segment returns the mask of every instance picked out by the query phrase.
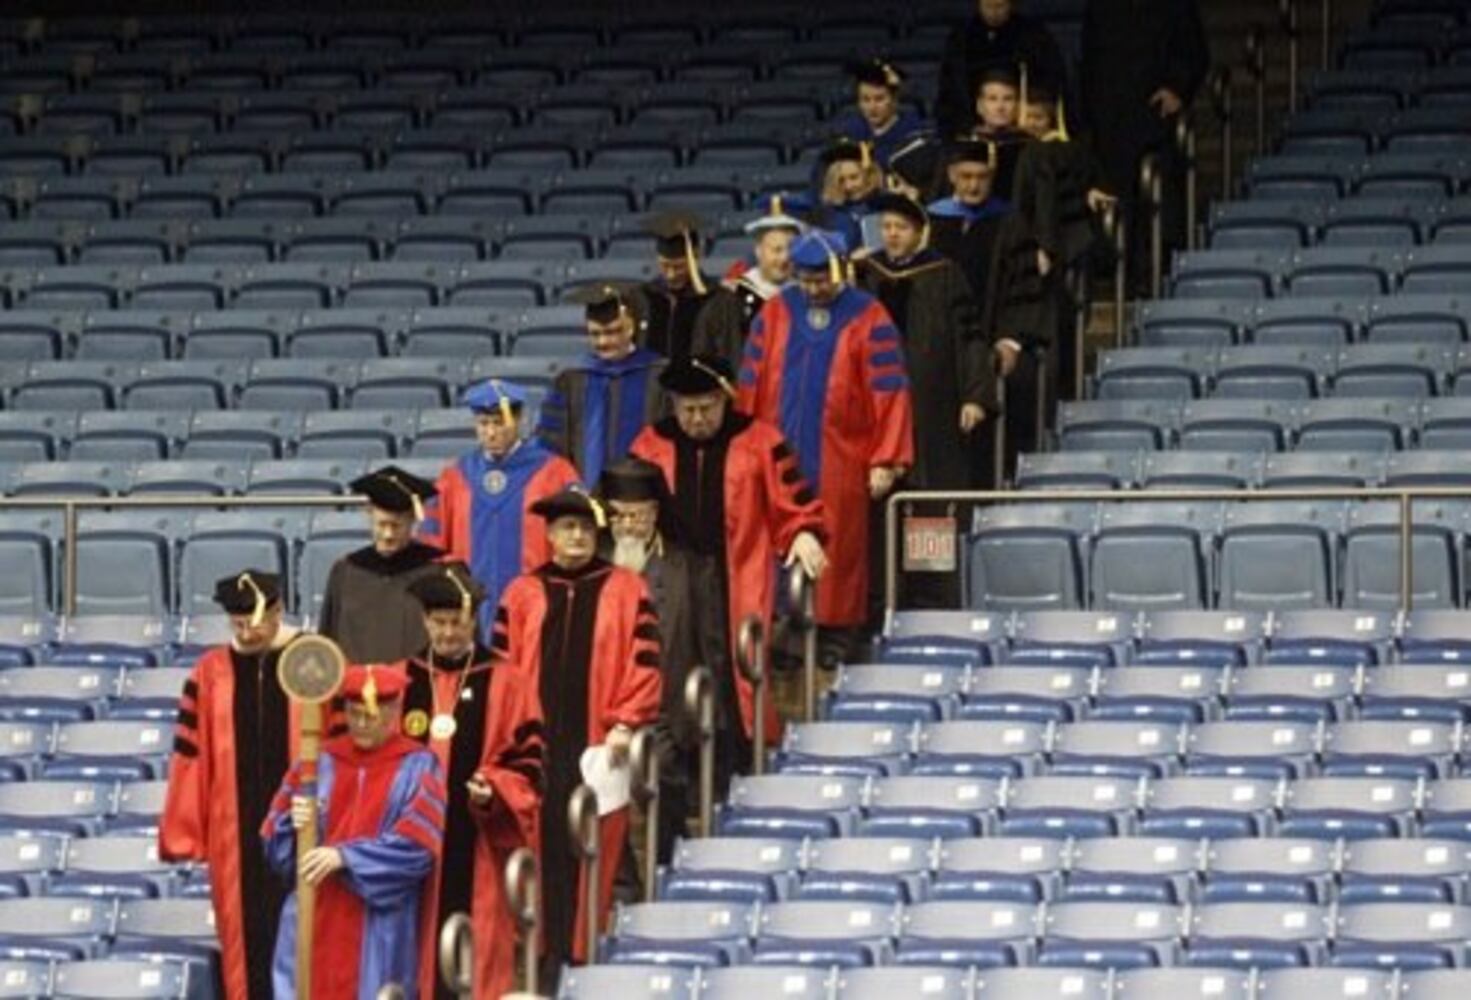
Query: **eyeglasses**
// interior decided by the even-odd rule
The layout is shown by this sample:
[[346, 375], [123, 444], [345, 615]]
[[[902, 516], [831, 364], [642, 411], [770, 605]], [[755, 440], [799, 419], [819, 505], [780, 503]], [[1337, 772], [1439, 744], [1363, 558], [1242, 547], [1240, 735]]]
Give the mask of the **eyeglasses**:
[[657, 516], [657, 509], [610, 509], [607, 514], [607, 518], [610, 524], [630, 523], [634, 524], [643, 523], [655, 520]]

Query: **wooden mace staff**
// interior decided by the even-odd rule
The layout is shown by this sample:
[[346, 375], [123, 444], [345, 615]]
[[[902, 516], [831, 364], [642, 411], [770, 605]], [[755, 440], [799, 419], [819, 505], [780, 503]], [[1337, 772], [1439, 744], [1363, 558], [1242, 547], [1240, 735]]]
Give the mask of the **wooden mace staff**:
[[[283, 650], [278, 663], [278, 678], [284, 692], [299, 708], [298, 731], [298, 759], [300, 766], [300, 795], [309, 802], [310, 819], [296, 834], [296, 856], [298, 860], [317, 847], [317, 767], [324, 721], [322, 708], [339, 690], [346, 671], [346, 657], [336, 643], [325, 637], [312, 634], [298, 637]], [[296, 993], [298, 1000], [310, 1000], [316, 887], [304, 883], [298, 872], [296, 883], [297, 904]]]

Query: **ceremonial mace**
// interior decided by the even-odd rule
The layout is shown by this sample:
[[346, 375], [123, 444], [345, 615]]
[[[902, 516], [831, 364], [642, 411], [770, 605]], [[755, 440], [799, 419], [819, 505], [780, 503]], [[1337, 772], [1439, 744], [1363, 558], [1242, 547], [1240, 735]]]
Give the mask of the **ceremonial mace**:
[[[335, 642], [323, 636], [308, 633], [287, 644], [278, 661], [278, 679], [284, 692], [299, 708], [298, 760], [300, 765], [299, 794], [309, 802], [309, 821], [296, 832], [296, 856], [298, 860], [317, 846], [317, 769], [323, 725], [322, 705], [330, 700], [341, 686], [346, 668], [346, 658]], [[300, 1000], [310, 1000], [315, 900], [315, 887], [304, 883], [298, 873], [297, 881], [296, 997]]]

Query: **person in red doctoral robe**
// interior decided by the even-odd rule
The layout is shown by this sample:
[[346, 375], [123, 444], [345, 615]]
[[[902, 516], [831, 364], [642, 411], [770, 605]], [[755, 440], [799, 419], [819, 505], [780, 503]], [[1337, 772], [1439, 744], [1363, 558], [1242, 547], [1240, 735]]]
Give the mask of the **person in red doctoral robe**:
[[[601, 505], [581, 491], [568, 489], [535, 505], [533, 511], [546, 519], [553, 552], [551, 562], [511, 583], [497, 612], [491, 650], [498, 661], [493, 701], [503, 685], [519, 689], [499, 706], [481, 770], [481, 799], [492, 805], [506, 794], [512, 810], [524, 805], [528, 781], [521, 762], [529, 747], [516, 733], [533, 733], [539, 723], [544, 747], [542, 783], [536, 798], [540, 822], [521, 826], [538, 834], [542, 892], [544, 983], [550, 986], [567, 960], [585, 961], [586, 894], [574, 864], [567, 815], [568, 796], [581, 782], [580, 762], [586, 748], [603, 747], [615, 763], [626, 759], [634, 730], [657, 719], [661, 700], [660, 639], [656, 612], [642, 576], [596, 557], [599, 528], [607, 523]], [[603, 814], [600, 827], [601, 871], [599, 926], [604, 923], [627, 835], [627, 807]]]
[[[407, 681], [401, 670], [373, 665], [349, 667], [342, 688], [348, 733], [325, 742], [319, 762], [315, 803], [303, 793], [301, 764], [294, 765], [284, 780], [260, 831], [268, 864], [286, 882], [314, 887], [316, 896], [309, 977], [312, 1000], [354, 1000], [375, 997], [385, 985], [402, 985], [409, 1000], [416, 998], [420, 955], [420, 894], [436, 863], [445, 808], [445, 787], [436, 755], [399, 732], [401, 700]], [[299, 992], [297, 893], [290, 894], [282, 911], [273, 972], [276, 1000], [292, 1000]], [[316, 821], [319, 846], [298, 856], [297, 832]]]
[[[825, 534], [823, 504], [803, 476], [792, 447], [775, 425], [734, 411], [735, 376], [725, 360], [707, 354], [672, 363], [660, 377], [673, 402], [673, 415], [645, 429], [633, 444], [632, 453], [658, 466], [666, 477], [683, 538], [695, 551], [715, 558], [721, 570], [730, 667], [716, 679], [717, 713], [731, 724], [717, 724], [716, 795], [722, 798], [732, 772], [750, 768], [750, 736], [756, 714], [751, 683], [735, 667], [735, 642], [741, 622], [752, 613], [760, 617], [768, 636], [775, 602], [778, 558], [788, 566], [798, 564], [816, 580], [828, 563], [821, 541]], [[769, 696], [764, 708], [768, 738], [779, 740], [777, 714]]]
[[449, 789], [442, 850], [436, 870], [425, 890], [420, 971], [420, 996], [451, 1000], [458, 995], [447, 988], [437, 974], [438, 934], [446, 919], [457, 912], [471, 915], [477, 968], [475, 996], [498, 997], [513, 988], [515, 932], [503, 926], [510, 919], [502, 884], [503, 861], [498, 864], [471, 808], [468, 786], [481, 761], [492, 714], [492, 659], [489, 648], [477, 641], [477, 614], [485, 592], [462, 562], [443, 564], [410, 585], [410, 592], [420, 606], [428, 644], [403, 664], [409, 682], [404, 697], [402, 730], [406, 735], [428, 747], [438, 759]]
[[867, 615], [869, 504], [886, 496], [914, 459], [911, 400], [900, 336], [890, 315], [874, 297], [843, 282], [846, 244], [840, 234], [815, 230], [797, 240], [792, 255], [799, 283], [768, 300], [752, 326], [739, 377], [738, 404], [742, 411], [778, 427], [795, 448], [801, 473], [815, 486], [824, 506], [829, 570], [817, 589], [816, 616], [829, 635], [833, 655], [846, 655]]
[[218, 580], [214, 598], [229, 616], [232, 643], [201, 655], [184, 686], [180, 702], [159, 836], [159, 857], [165, 861], [208, 863], [211, 875], [211, 896], [222, 957], [223, 984], [226, 1000], [267, 1000], [271, 993], [271, 960], [285, 886], [269, 875], [256, 836], [295, 751], [296, 715], [277, 678], [277, 658], [296, 630], [283, 627], [279, 578], [263, 571], [249, 570]]

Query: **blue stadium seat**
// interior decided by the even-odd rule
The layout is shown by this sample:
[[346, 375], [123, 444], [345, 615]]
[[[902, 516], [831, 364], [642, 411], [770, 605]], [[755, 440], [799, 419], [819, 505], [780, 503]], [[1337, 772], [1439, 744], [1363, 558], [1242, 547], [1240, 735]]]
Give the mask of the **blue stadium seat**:
[[720, 1000], [739, 1000], [746, 997], [778, 993], [799, 1000], [827, 1000], [833, 988], [834, 970], [816, 967], [806, 968], [795, 965], [779, 964], [775, 965], [708, 969], [701, 974], [699, 997]]
[[1428, 780], [1449, 775], [1463, 748], [1462, 733], [1451, 725], [1425, 720], [1355, 720], [1340, 722], [1329, 728], [1323, 750], [1323, 773], [1327, 775], [1358, 775], [1381, 776], [1411, 780], [1422, 777]]
[[646, 964], [693, 966], [727, 965], [747, 955], [756, 917], [754, 908], [723, 902], [657, 902], [618, 907], [614, 913], [612, 933], [604, 945], [604, 957], [620, 964]]
[[1227, 970], [1211, 968], [1141, 968], [1121, 970], [1114, 979], [1116, 989], [1147, 1000], [1244, 1000], [1254, 998], [1252, 973], [1245, 970]]
[[54, 996], [72, 998], [104, 995], [125, 1000], [160, 1000], [190, 996], [198, 986], [198, 979], [191, 977], [189, 968], [183, 963], [112, 959], [101, 959], [94, 961], [68, 962], [57, 965], [52, 986]]
[[[270, 521], [252, 513], [242, 511], [230, 513], [205, 513], [197, 516], [190, 534], [182, 543], [179, 554], [179, 589], [177, 607], [181, 615], [196, 615], [212, 613], [215, 607], [213, 596], [214, 582], [244, 566], [252, 566], [283, 575], [283, 582], [287, 580], [289, 541]], [[289, 595], [289, 587], [282, 588]]]
[[754, 957], [757, 963], [772, 965], [801, 965], [822, 968], [886, 964], [892, 950], [892, 941], [897, 935], [901, 909], [889, 904], [842, 900], [801, 900], [766, 905], [759, 909]]
[[1408, 394], [1402, 394], [1397, 398], [1359, 397], [1315, 400], [1304, 403], [1298, 411], [1297, 423], [1298, 431], [1297, 450], [1360, 451], [1393, 450], [1408, 446], [1418, 419], [1418, 406]]
[[1159, 777], [1176, 769], [1181, 754], [1184, 730], [1179, 724], [1158, 720], [1091, 719], [1058, 726], [1051, 753], [1048, 773], [1056, 775], [1115, 775], [1125, 777]]
[[1016, 488], [1028, 490], [1049, 489], [1110, 489], [1133, 486], [1137, 473], [1137, 461], [1134, 453], [1115, 451], [1059, 451], [1061, 452], [1023, 454], [1019, 457], [1016, 473]]
[[1255, 303], [1247, 319], [1249, 329], [1248, 342], [1263, 346], [1294, 346], [1324, 348], [1338, 348], [1353, 340], [1357, 329], [1363, 322], [1363, 304], [1353, 299], [1325, 298], [1294, 294], [1293, 296]]
[[670, 901], [693, 900], [722, 900], [747, 903], [762, 902], [789, 897], [795, 890], [802, 861], [803, 842], [798, 840], [756, 837], [680, 839], [675, 848], [668, 867], [660, 873], [659, 898]]
[[79, 531], [77, 542], [76, 608], [80, 614], [119, 614], [160, 616], [168, 613], [170, 584], [168, 539], [150, 532], [117, 530]]
[[1439, 664], [1422, 664], [1383, 666], [1365, 674], [1359, 717], [1364, 719], [1403, 720], [1422, 720], [1446, 723], [1465, 722], [1471, 714], [1467, 688], [1471, 683], [1471, 676], [1464, 666], [1455, 663]]
[[1131, 452], [1168, 447], [1179, 424], [1179, 408], [1168, 400], [1094, 400], [1062, 403], [1058, 408], [1056, 430], [1061, 451], [1098, 451]]
[[1200, 299], [1160, 299], [1139, 304], [1138, 343], [1144, 346], [1173, 347], [1218, 348], [1238, 341], [1250, 315], [1250, 309], [1238, 301], [1227, 299], [1212, 300]]
[[1000, 802], [1000, 786], [987, 778], [930, 774], [883, 778], [876, 782], [871, 790], [869, 804], [857, 830], [865, 837], [940, 838], [944, 840], [980, 835], [993, 827]]
[[1226, 398], [1188, 401], [1180, 413], [1180, 448], [1192, 450], [1248, 452], [1253, 451], [1273, 452], [1284, 448], [1295, 418], [1295, 410], [1286, 400]]
[[1082, 554], [1084, 541], [1094, 530], [1095, 507], [1088, 505], [1046, 504], [1040, 505], [986, 507], [978, 511], [968, 553], [968, 590], [970, 607], [992, 610], [1014, 610], [1048, 608], [1074, 608], [1080, 606], [1082, 591]]
[[716, 828], [722, 836], [821, 837], [835, 835], [852, 829], [865, 796], [865, 780], [851, 777], [815, 775], [766, 775], [736, 779], [732, 784], [727, 804], [719, 807]]
[[1183, 912], [1176, 907], [1154, 903], [1118, 902], [1063, 902], [1048, 908], [1045, 914], [1044, 937], [1039, 954], [1039, 964], [1072, 967], [1092, 966], [1100, 970], [1144, 967], [1171, 964], [1183, 929]]
[[1186, 768], [1190, 775], [1256, 778], [1271, 780], [1296, 777], [1306, 773], [1316, 758], [1321, 738], [1320, 727], [1305, 723], [1266, 721], [1234, 721], [1230, 722], [1208, 722], [1192, 728], [1187, 737]]
[[54, 832], [81, 835], [95, 834], [99, 826], [99, 817], [111, 812], [115, 788], [112, 784], [82, 781], [32, 781], [0, 783], [0, 829], [10, 833]]
[[1217, 356], [1213, 394], [1217, 397], [1234, 398], [1301, 400], [1322, 395], [1335, 361], [1332, 349], [1287, 345], [1253, 345], [1223, 348]]
[[1075, 845], [1061, 899], [1068, 902], [1128, 901], [1179, 904], [1190, 900], [1204, 854], [1200, 842], [1187, 839], [1151, 838], [1081, 840]]
[[1107, 837], [1131, 834], [1144, 783], [1139, 780], [1110, 776], [1044, 776], [1027, 778], [1010, 787], [999, 829], [1004, 836], [1064, 837]]
[[1147, 348], [1141, 347], [1101, 352], [1097, 367], [1096, 396], [1100, 399], [1150, 399], [1183, 400], [1201, 396], [1205, 375], [1211, 366], [1212, 352], [1198, 348]]
[[1099, 672], [1096, 681], [1095, 705], [1089, 713], [1090, 720], [1145, 720], [1184, 724], [1203, 721], [1218, 711], [1226, 675], [1223, 667], [1205, 666], [1155, 667], [1125, 667]]
[[936, 721], [953, 715], [967, 680], [967, 672], [964, 667], [938, 666], [916, 669], [912, 665], [855, 664], [842, 667], [828, 695], [825, 717], [837, 721], [872, 721], [917, 722]]
[[1013, 664], [1041, 662], [1050, 665], [1069, 663], [1087, 666], [1107, 666], [1125, 661], [1132, 645], [1134, 620], [1132, 615], [1106, 611], [1045, 610], [1020, 612], [1014, 621], [1012, 647], [1005, 662]]
[[1372, 904], [1345, 906], [1338, 909], [1333, 946], [1333, 964], [1357, 967], [1397, 967], [1408, 970], [1438, 968], [1459, 963], [1464, 957], [1465, 943], [1471, 936], [1471, 908], [1439, 904], [1388, 902], [1377, 902]]
[[1380, 610], [1339, 610], [1283, 611], [1273, 617], [1271, 646], [1266, 661], [1278, 663], [1313, 663], [1345, 665], [1371, 665], [1387, 658], [1395, 627], [1393, 616]]
[[1329, 722], [1349, 716], [1362, 681], [1361, 668], [1355, 666], [1321, 664], [1296, 666], [1275, 666], [1269, 670], [1233, 671], [1225, 695], [1224, 718], [1231, 720], [1269, 721], [1278, 720], [1310, 723]]
[[1320, 908], [1307, 903], [1252, 902], [1209, 903], [1194, 909], [1191, 915], [1187, 960], [1189, 964], [1222, 967], [1273, 969], [1312, 965], [1321, 957], [1325, 940], [1329, 934], [1329, 916]]
[[814, 722], [796, 724], [786, 728], [782, 746], [775, 759], [776, 770], [786, 773], [810, 773], [836, 775], [878, 775], [900, 773], [905, 768], [912, 745], [912, 727], [910, 723], [882, 722]]
[[393, 457], [399, 453], [402, 442], [407, 438], [411, 415], [399, 409], [372, 410], [359, 408], [351, 411], [319, 411], [305, 414], [296, 450], [297, 458], [315, 457], [380, 461]]
[[1464, 843], [1446, 840], [1386, 838], [1355, 841], [1345, 845], [1340, 902], [1346, 905], [1379, 901], [1438, 902], [1463, 902], [1468, 878], [1471, 874], [1471, 849]]
[[1333, 604], [1336, 541], [1341, 530], [1343, 510], [1337, 505], [1307, 502], [1275, 501], [1227, 507], [1218, 550], [1218, 607], [1247, 610], [1324, 607]]
[[1051, 726], [1035, 722], [964, 720], [932, 724], [920, 729], [917, 740], [917, 757], [913, 771], [918, 774], [971, 776], [997, 779], [1035, 773], [1051, 743]]
[[835, 987], [837, 1000], [887, 1000], [895, 996], [922, 996], [936, 1000], [967, 1000], [971, 995], [973, 973], [966, 970], [922, 966], [904, 967], [886, 967], [839, 970], [836, 976]]
[[1454, 1000], [1471, 986], [1471, 970], [1461, 969], [1432, 969], [1428, 970], [1410, 970], [1402, 973], [1403, 996], [1411, 1000]]
[[951, 663], [957, 665], [990, 663], [997, 659], [1004, 644], [1009, 620], [1004, 615], [958, 610], [896, 610], [888, 618], [885, 633], [878, 639], [877, 652], [885, 662], [926, 662]]
[[1456, 463], [1454, 456], [1461, 453], [1453, 449], [1422, 449], [1393, 454], [1388, 457], [1385, 478], [1385, 486], [1459, 486], [1471, 481], [1471, 475], [1467, 475], [1464, 466]]
[[121, 677], [120, 669], [107, 667], [37, 667], [33, 669], [0, 671], [0, 718], [10, 721], [66, 722], [87, 720], [98, 716], [105, 708], [106, 700], [116, 693]]
[[[1400, 606], [1399, 539], [1399, 511], [1394, 503], [1369, 503], [1351, 509], [1345, 541], [1343, 572], [1343, 603], [1389, 611]], [[1459, 542], [1466, 511], [1455, 503], [1422, 501], [1413, 505], [1411, 534], [1412, 602], [1420, 608], [1455, 607], [1461, 602], [1461, 551]]]
[[939, 844], [936, 871], [928, 893], [931, 900], [1006, 902], [1027, 905], [1054, 898], [1060, 890], [1062, 874], [1067, 864], [1069, 845], [1064, 839], [1019, 837], [987, 837], [945, 840]]
[[1032, 940], [1038, 932], [1039, 912], [1032, 904], [989, 900], [941, 900], [915, 904], [904, 911], [896, 955], [897, 963], [904, 965], [992, 968], [1017, 964], [1030, 953]]
[[1088, 695], [1093, 686], [1095, 670], [1088, 667], [1027, 665], [1018, 667], [992, 667], [972, 674], [959, 714], [959, 718], [1045, 722], [1064, 722], [1079, 717], [1087, 707]]
[[211, 905], [209, 899], [159, 899], [155, 900], [124, 900], [119, 907], [114, 921], [116, 937], [110, 952], [111, 957], [138, 957], [150, 961], [165, 960], [189, 965], [191, 977], [198, 976], [206, 982], [217, 981], [219, 959], [216, 940], [209, 916]]
[[1090, 603], [1093, 607], [1127, 611], [1203, 608], [1210, 600], [1210, 544], [1221, 519], [1221, 507], [1213, 503], [1137, 503], [1103, 506], [1089, 558]]
[[1144, 489], [1182, 490], [1197, 489], [1238, 489], [1256, 485], [1261, 473], [1262, 458], [1258, 452], [1221, 452], [1183, 450], [1144, 454], [1141, 458], [1140, 479]]
[[84, 958], [101, 956], [104, 952], [104, 943], [114, 926], [113, 904], [108, 900], [39, 899], [14, 899], [0, 902], [0, 941], [13, 957], [28, 957], [49, 948], [57, 957]]
[[298, 493], [305, 492], [339, 494], [343, 492], [347, 483], [362, 473], [364, 464], [360, 461], [286, 459], [277, 461], [257, 460], [251, 463], [247, 487], [249, 493]]
[[1393, 780], [1387, 777], [1355, 776], [1303, 778], [1293, 783], [1288, 790], [1279, 831], [1284, 836], [1349, 840], [1406, 835], [1413, 819], [1416, 800], [1416, 786], [1410, 780]]
[[58, 728], [54, 759], [43, 765], [42, 776], [52, 780], [105, 780], [134, 781], [160, 777], [166, 765], [165, 760], [170, 747], [172, 730], [167, 721], [126, 721], [72, 722]]
[[1349, 488], [1378, 485], [1383, 475], [1384, 455], [1380, 452], [1336, 451], [1307, 451], [1272, 454], [1265, 456], [1262, 483], [1265, 487], [1278, 489], [1335, 488]]
[[1336, 841], [1313, 838], [1272, 837], [1247, 837], [1213, 840], [1208, 850], [1208, 865], [1199, 901], [1206, 904], [1266, 902], [1278, 903], [1321, 904], [1329, 902], [1340, 860], [1340, 852]]

